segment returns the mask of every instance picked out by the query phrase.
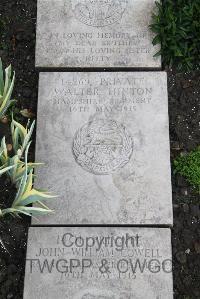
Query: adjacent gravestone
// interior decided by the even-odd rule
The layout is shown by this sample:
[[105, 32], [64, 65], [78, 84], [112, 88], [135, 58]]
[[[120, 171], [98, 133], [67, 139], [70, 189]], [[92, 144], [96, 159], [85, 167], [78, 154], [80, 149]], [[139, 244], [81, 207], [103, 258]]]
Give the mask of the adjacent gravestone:
[[154, 68], [161, 67], [161, 59], [152, 57], [160, 48], [152, 46], [152, 41], [154, 37], [148, 26], [151, 22], [152, 13], [155, 7], [155, 0], [38, 0], [37, 36], [36, 57], [36, 67], [79, 67], [83, 68], [88, 67], [133, 67], [142, 68], [149, 67]]
[[173, 299], [171, 248], [171, 234], [170, 229], [146, 228], [54, 228], [44, 228], [30, 228], [27, 254], [25, 284], [24, 299], [53, 299], [57, 298], [62, 299]]
[[168, 116], [167, 79], [165, 72], [144, 72], [94, 73], [40, 73], [37, 133], [36, 160], [45, 162], [46, 166], [37, 171], [36, 185], [41, 188], [50, 190], [60, 197], [47, 205], [56, 211], [54, 215], [40, 217], [36, 224], [113, 224], [172, 225], [171, 179], [169, 145]]

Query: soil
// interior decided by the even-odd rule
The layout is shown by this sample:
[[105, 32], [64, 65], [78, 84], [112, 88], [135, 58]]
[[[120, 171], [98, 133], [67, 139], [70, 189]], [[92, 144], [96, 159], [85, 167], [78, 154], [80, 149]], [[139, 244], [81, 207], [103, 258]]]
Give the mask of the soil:
[[[27, 0], [0, 0], [0, 55], [5, 66], [12, 64], [13, 68], [16, 72], [16, 77], [14, 93], [14, 97], [17, 101], [16, 113], [17, 112], [23, 109], [28, 109], [36, 115], [37, 105], [37, 97], [38, 73], [35, 71], [34, 62], [36, 11], [36, 1]], [[26, 251], [27, 235], [28, 227], [30, 224], [30, 219], [26, 217], [19, 219], [9, 216], [0, 221], [0, 299], [23, 299], [24, 272]], [[13, 201], [16, 191], [6, 178], [5, 176], [0, 178], [0, 208], [8, 206]], [[5, 135], [7, 140], [10, 141], [9, 124], [0, 124], [0, 139]], [[28, 121], [18, 113], [16, 114], [17, 120], [25, 124]], [[34, 146], [33, 144], [30, 160], [34, 160]], [[7, 250], [4, 249], [4, 245]]]
[[[189, 151], [197, 147], [200, 143], [200, 73], [196, 72], [184, 74], [172, 70], [168, 70], [170, 134], [172, 169], [173, 200], [174, 214], [174, 227], [172, 232], [174, 279], [174, 299], [200, 299], [200, 197], [189, 185], [184, 178], [173, 173], [173, 160], [182, 152]], [[35, 70], [34, 63], [36, 11], [36, 0], [1, 0], [0, 5], [0, 55], [5, 65], [11, 63], [16, 72], [16, 82], [14, 92], [14, 98], [17, 99], [17, 119], [26, 124], [27, 119], [21, 116], [19, 111], [23, 109], [29, 109], [32, 113], [36, 115], [37, 107], [37, 98], [38, 72]], [[30, 224], [30, 220], [25, 217], [18, 219], [8, 216], [0, 220], [0, 299], [23, 299], [23, 287], [27, 234], [28, 228]], [[15, 195], [16, 189], [11, 185], [5, 176], [0, 179], [0, 208], [5, 207], [11, 203]], [[0, 138], [5, 135], [9, 142], [9, 124], [0, 124]], [[34, 145], [32, 146], [31, 159], [34, 160]]]

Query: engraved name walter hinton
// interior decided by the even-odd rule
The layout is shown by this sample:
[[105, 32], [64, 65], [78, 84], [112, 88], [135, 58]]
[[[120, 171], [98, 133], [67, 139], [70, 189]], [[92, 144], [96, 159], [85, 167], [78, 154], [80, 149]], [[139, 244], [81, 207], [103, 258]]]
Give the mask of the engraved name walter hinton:
[[118, 21], [120, 21], [125, 10], [126, 6], [127, 0], [73, 0], [72, 3], [75, 15], [78, 20], [87, 25], [95, 27], [101, 27], [110, 25]]
[[85, 125], [80, 129], [79, 129], [74, 138], [73, 145], [73, 153], [75, 157], [77, 163], [84, 169], [89, 172], [99, 175], [108, 174], [122, 167], [129, 162], [131, 156], [133, 151], [133, 142], [131, 137], [124, 126], [120, 124], [113, 120], [103, 119], [92, 121]]

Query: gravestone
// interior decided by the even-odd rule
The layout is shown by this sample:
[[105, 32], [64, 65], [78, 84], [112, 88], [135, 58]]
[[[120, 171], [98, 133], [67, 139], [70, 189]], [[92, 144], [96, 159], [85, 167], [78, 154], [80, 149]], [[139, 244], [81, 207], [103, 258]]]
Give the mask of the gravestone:
[[36, 227], [29, 230], [29, 237], [27, 254], [24, 299], [53, 299], [57, 298], [62, 299], [173, 299], [171, 249], [171, 234], [170, 229], [150, 228], [74, 228], [59, 227], [55, 228], [49, 228], [45, 227], [41, 228]]
[[40, 73], [37, 131], [36, 161], [45, 163], [45, 166], [37, 170], [36, 186], [42, 189], [49, 189], [60, 197], [47, 203], [49, 207], [55, 210], [55, 214], [40, 217], [39, 220], [32, 220], [36, 224], [97, 224], [172, 225], [171, 174], [170, 165], [168, 117], [167, 77], [165, 72], [121, 72], [55, 73]]
[[155, 7], [155, 0], [38, 0], [37, 34], [36, 53], [36, 67], [61, 67], [78, 67], [82, 68], [93, 67], [108, 67], [125, 68], [129, 67], [144, 68], [161, 68], [161, 61], [160, 57], [154, 58], [154, 54], [158, 52], [159, 48], [152, 45], [152, 41], [154, 37], [148, 26], [151, 22], [151, 17]]

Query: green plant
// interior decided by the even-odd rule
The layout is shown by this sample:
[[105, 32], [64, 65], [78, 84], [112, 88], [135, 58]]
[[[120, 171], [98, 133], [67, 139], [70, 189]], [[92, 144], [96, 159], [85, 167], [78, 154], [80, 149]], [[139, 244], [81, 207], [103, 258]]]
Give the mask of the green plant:
[[[41, 165], [41, 163], [28, 163], [28, 154], [35, 122], [34, 121], [31, 125], [28, 121], [27, 127], [24, 127], [13, 119], [11, 124], [11, 128], [13, 147], [13, 155], [9, 156], [5, 139], [5, 137], [1, 140], [0, 153], [0, 176], [5, 173], [8, 175], [11, 181], [15, 185], [17, 189], [17, 193], [12, 205], [10, 208], [0, 209], [0, 217], [1, 217], [7, 214], [11, 214], [15, 215], [24, 214], [30, 216], [35, 216], [54, 212], [41, 202], [44, 200], [48, 200], [57, 197], [47, 192], [39, 190], [33, 188], [33, 171], [36, 166]], [[35, 206], [29, 206], [33, 204]]]
[[[17, 185], [26, 170], [24, 159], [23, 155], [30, 141], [32, 134], [34, 128], [35, 122], [34, 122], [30, 125], [29, 121], [26, 127], [24, 127], [13, 119], [11, 124], [11, 128], [13, 148], [13, 153], [14, 155], [9, 156], [5, 139], [5, 137], [1, 139], [0, 152], [0, 171], [2, 171], [7, 172], [7, 173], [10, 178], [12, 183]], [[29, 171], [39, 165], [43, 165], [40, 163], [27, 163], [28, 172]]]
[[4, 116], [7, 110], [15, 101], [11, 99], [12, 94], [14, 86], [15, 78], [15, 72], [12, 72], [12, 68], [10, 64], [5, 70], [5, 76], [4, 73], [1, 58], [0, 59], [0, 119]]
[[[38, 190], [33, 188], [33, 170], [32, 168], [29, 172], [28, 168], [28, 164], [27, 161], [28, 151], [30, 144], [30, 142], [27, 146], [25, 154], [25, 170], [22, 177], [21, 176], [20, 182], [15, 198], [11, 207], [9, 208], [4, 209], [0, 210], [0, 217], [2, 217], [6, 215], [7, 214], [11, 214], [15, 216], [19, 216], [19, 214], [24, 214], [30, 216], [36, 216], [45, 214], [54, 212], [47, 207], [47, 206], [42, 203], [42, 200], [46, 200], [51, 199], [56, 197], [50, 194], [50, 193]], [[37, 206], [32, 207], [31, 204], [35, 204]]]
[[12, 120], [11, 127], [12, 139], [13, 145], [13, 149], [16, 155], [20, 156], [21, 158], [27, 146], [30, 141], [34, 128], [35, 124], [35, 120], [30, 126], [30, 124], [29, 120], [26, 127], [25, 127], [20, 124], [13, 119]]
[[200, 147], [199, 147], [193, 151], [190, 152], [190, 153], [179, 156], [174, 162], [175, 169], [175, 173], [178, 173], [185, 177], [190, 184], [195, 188], [198, 189], [199, 193], [200, 193]]
[[7, 167], [3, 166], [4, 167], [0, 167], [0, 176], [4, 175], [3, 174], [7, 172], [15, 166], [11, 166]]
[[162, 55], [163, 63], [171, 67], [172, 66], [176, 67], [180, 70], [186, 71], [200, 68], [200, 1], [188, 0], [163, 0], [162, 4], [156, 0], [157, 12], [153, 14], [152, 19], [152, 23], [150, 26], [151, 30], [156, 34], [155, 38], [153, 40], [153, 45], [161, 44], [161, 49], [155, 56]]

